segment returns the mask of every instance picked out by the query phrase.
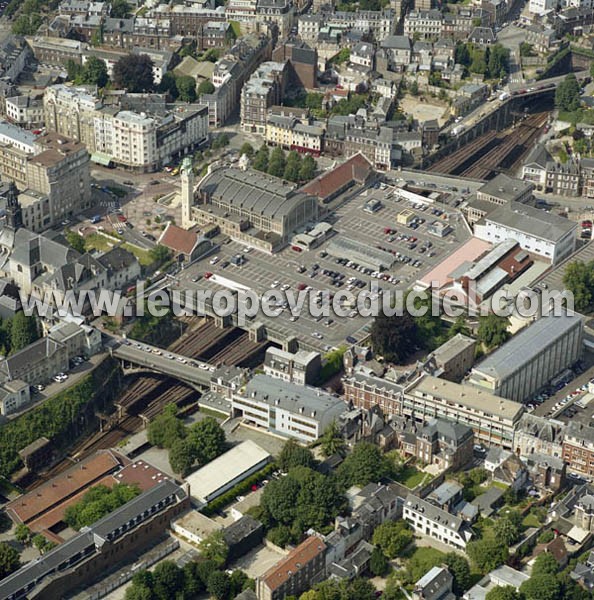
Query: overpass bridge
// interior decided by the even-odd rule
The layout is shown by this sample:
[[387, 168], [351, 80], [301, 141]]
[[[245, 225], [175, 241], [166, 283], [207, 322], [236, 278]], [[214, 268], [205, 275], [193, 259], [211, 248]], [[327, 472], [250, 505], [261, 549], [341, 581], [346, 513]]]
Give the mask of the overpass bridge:
[[[201, 389], [206, 389], [210, 387], [210, 379], [216, 366], [203, 362], [188, 358], [182, 355], [167, 351], [142, 343], [112, 336], [108, 347], [111, 355], [123, 362], [125, 372], [151, 371], [171, 376], [179, 380]], [[126, 365], [135, 365], [142, 368], [128, 367]]]

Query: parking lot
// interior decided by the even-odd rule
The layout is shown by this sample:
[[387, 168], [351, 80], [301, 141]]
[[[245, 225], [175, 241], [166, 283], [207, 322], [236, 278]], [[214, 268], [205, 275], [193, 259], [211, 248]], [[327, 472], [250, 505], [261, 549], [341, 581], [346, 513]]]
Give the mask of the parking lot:
[[[370, 289], [370, 282], [376, 282], [381, 290], [409, 288], [423, 273], [431, 269], [469, 237], [469, 232], [461, 223], [457, 211], [442, 205], [414, 204], [406, 199], [397, 199], [391, 188], [371, 189], [344, 202], [324, 219], [333, 225], [335, 233], [314, 250], [298, 252], [291, 246], [272, 256], [254, 249], [246, 251], [246, 245], [223, 239], [215, 260], [212, 255], [179, 272], [176, 276], [175, 286], [179, 289], [209, 289], [214, 292], [222, 288], [219, 284], [204, 277], [205, 273], [212, 273], [226, 278], [251, 289], [260, 295], [271, 289], [296, 292], [305, 288], [314, 296], [322, 289], [336, 294], [339, 290], [349, 290], [355, 293]], [[260, 320], [280, 338], [299, 337], [301, 347], [324, 351], [348, 341], [359, 340], [366, 336], [370, 325], [369, 318], [360, 317], [352, 310], [349, 317], [329, 316], [317, 316], [304, 309], [296, 319], [286, 307], [278, 317], [268, 317], [261, 314], [254, 320]], [[392, 266], [382, 273], [373, 274], [372, 270], [361, 264], [328, 254], [328, 247], [337, 239], [351, 240], [360, 248], [381, 249], [390, 254], [393, 261]], [[448, 223], [453, 230], [442, 239], [428, 232], [428, 225], [439, 220]], [[366, 212], [363, 207], [371, 198], [378, 198], [383, 206], [376, 212]], [[411, 210], [414, 220], [407, 225], [398, 223], [397, 215], [406, 209]], [[246, 261], [240, 265], [234, 265], [231, 259], [241, 253]]]

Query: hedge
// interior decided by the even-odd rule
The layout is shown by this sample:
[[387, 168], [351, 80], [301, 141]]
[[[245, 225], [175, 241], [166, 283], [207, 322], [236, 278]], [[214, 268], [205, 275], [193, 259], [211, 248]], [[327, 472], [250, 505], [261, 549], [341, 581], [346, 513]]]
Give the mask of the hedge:
[[210, 516], [229, 504], [234, 501], [237, 496], [244, 494], [251, 490], [252, 486], [259, 483], [273, 473], [278, 467], [273, 461], [259, 471], [255, 473], [238, 484], [231, 489], [212, 501], [200, 511], [207, 516]]

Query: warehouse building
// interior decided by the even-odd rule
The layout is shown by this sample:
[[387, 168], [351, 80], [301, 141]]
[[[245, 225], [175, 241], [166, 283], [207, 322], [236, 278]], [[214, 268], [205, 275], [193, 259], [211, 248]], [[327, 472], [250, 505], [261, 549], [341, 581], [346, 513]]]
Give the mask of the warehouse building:
[[271, 461], [271, 455], [251, 440], [246, 440], [199, 469], [186, 478], [191, 496], [200, 503], [204, 505], [226, 492], [245, 479], [260, 470]]
[[583, 349], [583, 321], [579, 315], [556, 316], [542, 317], [522, 330], [473, 369], [469, 381], [473, 385], [487, 390], [496, 395], [520, 402], [525, 401], [557, 375], [575, 363], [581, 356]]

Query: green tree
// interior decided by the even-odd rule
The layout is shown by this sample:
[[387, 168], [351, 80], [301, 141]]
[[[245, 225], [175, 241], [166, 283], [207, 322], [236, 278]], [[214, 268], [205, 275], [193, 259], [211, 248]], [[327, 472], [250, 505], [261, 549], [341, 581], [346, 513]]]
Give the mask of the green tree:
[[170, 448], [175, 441], [186, 436], [186, 429], [181, 420], [177, 418], [177, 407], [173, 404], [166, 406], [162, 413], [154, 418], [149, 424], [148, 429], [147, 436], [149, 443], [160, 448]]
[[42, 24], [43, 20], [38, 12], [30, 13], [23, 12], [13, 23], [12, 28], [12, 32], [17, 35], [30, 36], [34, 35]]
[[283, 177], [285, 168], [286, 160], [284, 151], [279, 147], [275, 147], [270, 155], [268, 166], [268, 174], [277, 177]]
[[335, 420], [325, 429], [325, 430], [320, 439], [320, 446], [322, 453], [325, 457], [329, 457], [335, 454], [341, 454], [345, 451], [346, 444], [339, 427]]
[[130, 12], [130, 5], [124, 0], [113, 0], [111, 3], [111, 15], [113, 18], [122, 19], [126, 18]]
[[391, 462], [381, 451], [378, 446], [365, 442], [359, 442], [354, 447], [352, 451], [338, 468], [338, 476], [342, 483], [347, 488], [353, 485], [364, 486], [373, 481], [377, 481], [391, 474], [392, 468]]
[[125, 89], [132, 93], [141, 92], [150, 92], [154, 86], [153, 62], [147, 54], [128, 54], [120, 58], [115, 64], [113, 68], [113, 77], [114, 85], [118, 88]]
[[45, 554], [48, 544], [48, 540], [41, 534], [37, 534], [33, 536], [31, 541], [33, 546], [42, 554]]
[[406, 582], [411, 584], [417, 581], [433, 567], [441, 565], [445, 558], [445, 554], [436, 548], [428, 547], [417, 549], [406, 563]]
[[40, 338], [38, 319], [33, 315], [27, 317], [23, 311], [19, 311], [13, 318], [11, 322], [10, 333], [10, 347], [11, 353], [17, 352]]
[[588, 309], [592, 303], [594, 291], [594, 260], [586, 263], [582, 261], [574, 261], [567, 265], [563, 278], [563, 282], [566, 289], [573, 294], [575, 309], [579, 311], [584, 311]]
[[176, 86], [178, 93], [178, 99], [183, 102], [194, 102], [197, 96], [196, 91], [196, 82], [194, 78], [190, 76], [181, 76], [176, 78]]
[[323, 95], [315, 92], [308, 92], [306, 96], [305, 103], [306, 108], [313, 110], [322, 110], [322, 105]]
[[372, 324], [371, 333], [371, 345], [375, 353], [384, 357], [385, 360], [398, 364], [402, 364], [415, 352], [419, 345], [419, 338], [417, 326], [415, 319], [407, 312], [400, 316], [387, 316], [382, 312], [375, 318]]
[[217, 600], [225, 600], [228, 596], [230, 589], [230, 580], [228, 575], [224, 572], [218, 571], [214, 571], [208, 579], [207, 590], [211, 597]]
[[211, 81], [207, 79], [201, 81], [198, 87], [198, 95], [202, 95], [204, 94], [206, 95], [211, 94], [215, 91], [215, 87]]
[[150, 251], [149, 254], [151, 259], [156, 265], [160, 265], [169, 260], [171, 256], [171, 251], [166, 247], [157, 243]]
[[283, 472], [287, 472], [292, 468], [297, 466], [314, 467], [315, 461], [312, 452], [308, 449], [301, 446], [295, 440], [291, 438], [284, 445], [279, 455], [277, 462], [278, 465]]
[[455, 49], [455, 62], [464, 66], [467, 67], [470, 65], [472, 59], [467, 44], [462, 42], [457, 42]]
[[218, 135], [217, 135], [214, 140], [212, 144], [212, 148], [215, 149], [220, 149], [225, 147], [229, 145], [230, 142], [229, 137], [227, 133], [222, 133]]
[[179, 93], [177, 86], [177, 80], [175, 75], [172, 71], [168, 71], [163, 74], [160, 82], [157, 89], [161, 93], [167, 93], [173, 100], [177, 99]]
[[488, 71], [491, 78], [498, 78], [502, 75], [505, 76], [505, 74], [509, 72], [509, 62], [510, 50], [498, 43], [493, 45], [489, 48]]
[[500, 346], [511, 336], [508, 330], [510, 320], [506, 317], [496, 315], [492, 313], [488, 315], [479, 317], [479, 326], [477, 332], [477, 337], [478, 341], [484, 344], [489, 350]]
[[227, 543], [225, 541], [223, 532], [220, 530], [212, 533], [205, 538], [200, 542], [199, 549], [202, 557], [212, 561], [220, 568], [224, 567], [226, 562], [229, 550]]
[[512, 545], [518, 541], [521, 536], [520, 532], [514, 523], [508, 517], [502, 517], [495, 522], [493, 529], [496, 538], [508, 546]]
[[189, 473], [194, 463], [194, 448], [191, 442], [186, 438], [179, 438], [173, 442], [169, 450], [169, 462], [171, 467], [174, 472], [179, 474], [183, 477]]
[[131, 585], [126, 589], [125, 596], [125, 600], [154, 600], [155, 596], [150, 588], [144, 585]]
[[182, 591], [184, 583], [183, 576], [183, 571], [172, 561], [166, 560], [157, 564], [153, 572], [153, 590], [154, 594], [158, 600], [169, 600], [176, 597], [178, 593]]
[[466, 317], [463, 315], [461, 315], [456, 318], [456, 320], [449, 329], [447, 335], [448, 339], [452, 339], [455, 335], [460, 334], [471, 337], [472, 333], [470, 329], [467, 324]]
[[521, 584], [520, 591], [526, 600], [558, 600], [561, 592], [561, 584], [559, 580], [555, 575], [546, 574], [540, 575], [532, 575], [528, 580]]
[[263, 144], [255, 155], [253, 163], [253, 168], [257, 170], [265, 172], [268, 170], [269, 158], [269, 150], [267, 146]]
[[413, 81], [410, 87], [410, 93], [414, 96], [418, 96], [419, 94], [419, 87], [417, 81], [415, 81], [417, 80]]
[[241, 147], [240, 150], [240, 155], [246, 155], [249, 159], [253, 158], [255, 152], [253, 146], [248, 142], [244, 142]]
[[549, 552], [543, 552], [538, 555], [534, 562], [531, 574], [532, 577], [546, 575], [556, 575], [559, 570], [559, 565], [554, 557]]
[[555, 104], [557, 108], [566, 111], [574, 111], [578, 109], [580, 105], [580, 86], [574, 74], [570, 72], [562, 82], [558, 84], [555, 94]]
[[19, 553], [15, 548], [4, 542], [0, 542], [0, 580], [17, 570], [20, 566]]
[[502, 541], [493, 539], [486, 538], [469, 542], [466, 549], [467, 554], [473, 563], [481, 573], [486, 573], [491, 571], [505, 562], [508, 556], [508, 548]]
[[312, 156], [308, 154], [306, 154], [302, 161], [300, 171], [300, 180], [303, 182], [307, 182], [314, 178], [317, 167], [316, 162]]
[[284, 179], [293, 182], [298, 182], [300, 179], [301, 160], [301, 156], [295, 151], [290, 151], [287, 157], [286, 165], [284, 171]]
[[472, 577], [469, 563], [464, 557], [454, 552], [451, 552], [446, 555], [444, 562], [448, 568], [454, 579], [453, 587], [453, 591], [456, 597], [462, 597], [465, 591], [466, 591], [472, 586]]
[[71, 247], [75, 250], [81, 254], [84, 254], [86, 250], [86, 246], [84, 238], [79, 234], [70, 230], [65, 233], [66, 240]]
[[30, 528], [21, 523], [16, 526], [15, 532], [15, 536], [16, 540], [26, 545], [30, 542], [31, 537], [31, 533]]
[[78, 78], [77, 78], [81, 83], [86, 84], [96, 85], [100, 88], [105, 87], [109, 80], [109, 77], [107, 67], [104, 61], [94, 56], [90, 56], [87, 60]]
[[488, 592], [486, 596], [486, 600], [521, 600], [521, 596], [519, 592], [512, 586], [497, 586]]
[[188, 432], [188, 437], [193, 447], [195, 460], [201, 465], [208, 463], [223, 453], [226, 447], [224, 431], [217, 421], [212, 417], [207, 417], [191, 426]]
[[369, 569], [374, 576], [382, 577], [386, 575], [389, 570], [389, 565], [385, 555], [380, 548], [374, 548], [370, 558]]
[[404, 521], [387, 521], [377, 526], [374, 532], [372, 540], [374, 545], [378, 546], [388, 558], [393, 559], [400, 555], [405, 548], [413, 541], [414, 535], [408, 524]]

